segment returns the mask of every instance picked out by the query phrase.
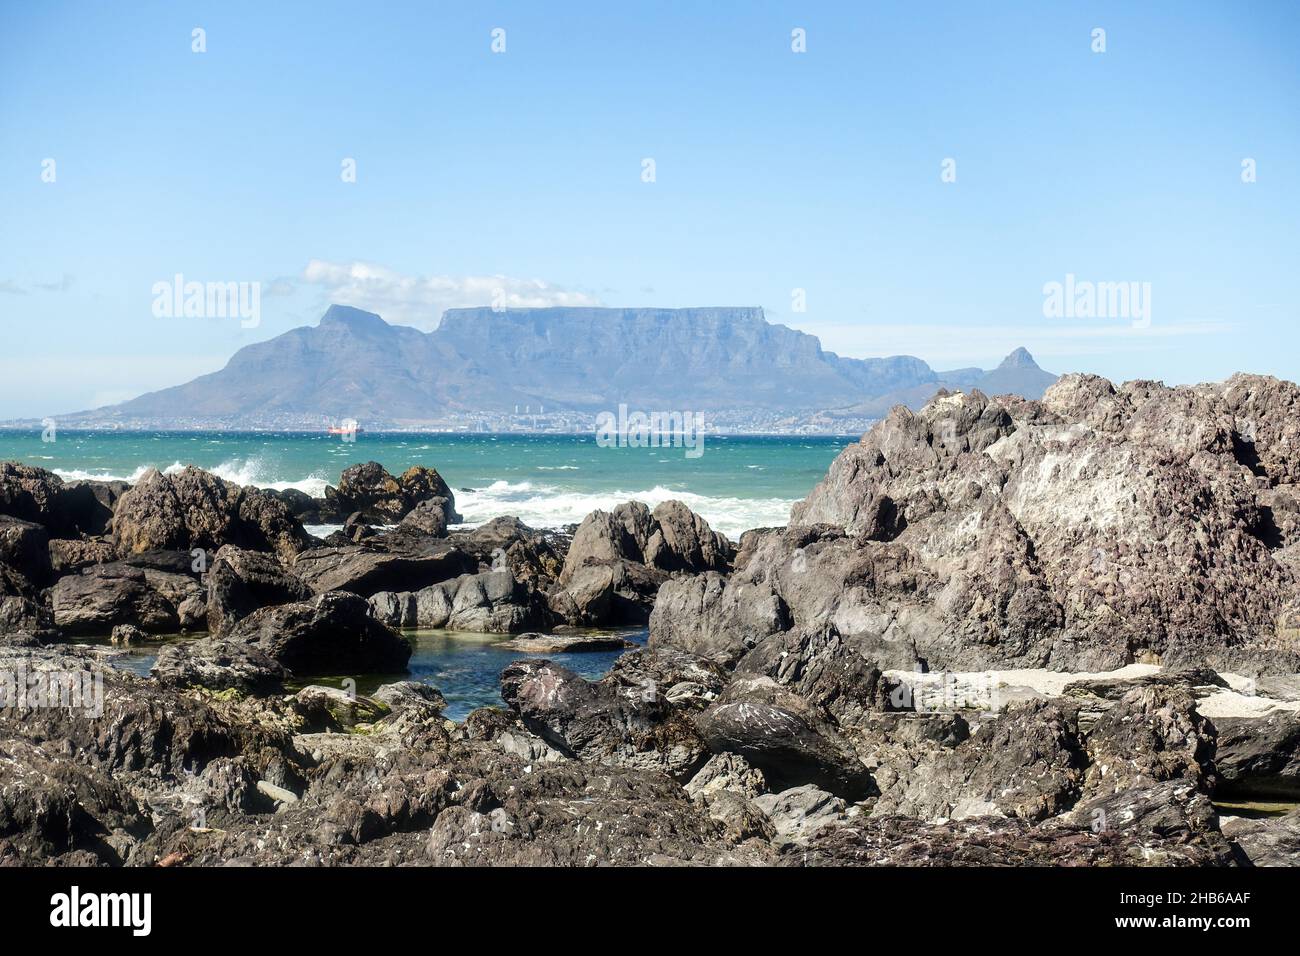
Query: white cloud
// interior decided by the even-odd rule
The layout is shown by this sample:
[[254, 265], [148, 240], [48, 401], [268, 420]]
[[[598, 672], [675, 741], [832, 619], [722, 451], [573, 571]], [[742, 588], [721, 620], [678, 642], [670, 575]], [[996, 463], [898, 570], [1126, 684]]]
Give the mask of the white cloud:
[[324, 289], [329, 301], [375, 312], [391, 323], [405, 324], [428, 330], [436, 327], [447, 308], [500, 305], [509, 308], [564, 306], [596, 306], [602, 303], [594, 296], [564, 289], [539, 279], [522, 279], [503, 276], [408, 276], [381, 265], [357, 261], [339, 264], [313, 258], [303, 270], [302, 281]]

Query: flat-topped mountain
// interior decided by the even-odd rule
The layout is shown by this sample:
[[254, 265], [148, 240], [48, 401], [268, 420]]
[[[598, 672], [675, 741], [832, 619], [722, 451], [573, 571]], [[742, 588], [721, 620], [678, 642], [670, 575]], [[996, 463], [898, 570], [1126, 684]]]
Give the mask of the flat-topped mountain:
[[[415, 425], [463, 415], [508, 415], [518, 411], [595, 413], [626, 404], [632, 409], [748, 413], [809, 413], [893, 398], [911, 405], [920, 405], [939, 388], [982, 384], [984, 372], [973, 368], [946, 376], [911, 355], [864, 359], [845, 358], [823, 349], [817, 337], [766, 321], [761, 308], [629, 308], [451, 309], [432, 333], [387, 323], [377, 314], [333, 304], [315, 327], [303, 327], [237, 351], [223, 370], [113, 406], [65, 417], [63, 421], [264, 423], [276, 419], [356, 419], [370, 425]], [[1033, 398], [1054, 379], [1020, 350], [1012, 374], [1002, 375], [1007, 363], [988, 375]]]

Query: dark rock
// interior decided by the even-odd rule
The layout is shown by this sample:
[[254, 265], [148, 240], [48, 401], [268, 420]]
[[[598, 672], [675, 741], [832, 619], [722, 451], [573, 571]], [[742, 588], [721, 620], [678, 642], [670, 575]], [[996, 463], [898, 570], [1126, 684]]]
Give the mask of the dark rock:
[[49, 582], [51, 575], [48, 535], [44, 527], [36, 523], [0, 514], [0, 564], [4, 564], [20, 573], [35, 586], [42, 586]]
[[306, 584], [289, 571], [272, 555], [254, 552], [227, 545], [219, 550], [207, 574], [206, 615], [209, 631], [221, 635], [258, 608], [309, 599], [313, 593]]
[[436, 470], [416, 465], [395, 478], [380, 464], [374, 461], [345, 468], [333, 497], [338, 510], [347, 513], [360, 512], [364, 520], [378, 524], [393, 524], [399, 522], [419, 504], [437, 498], [441, 500], [446, 525], [458, 523], [462, 520], [454, 506], [454, 494]]
[[1086, 828], [1040, 827], [1013, 818], [985, 817], [935, 824], [904, 817], [885, 817], [819, 829], [804, 842], [787, 845], [782, 862], [793, 866], [846, 865], [877, 866], [1211, 866], [1229, 864], [1222, 839], [1176, 836], [1132, 830], [1095, 833]]
[[214, 552], [227, 543], [254, 550], [273, 551], [287, 561], [312, 540], [280, 500], [256, 488], [242, 488], [190, 465], [172, 476], [152, 469], [119, 498], [112, 522], [113, 541], [127, 554], [168, 549], [187, 551], [197, 549]]
[[735, 753], [762, 770], [776, 790], [810, 784], [851, 800], [859, 800], [875, 792], [870, 773], [827, 717], [809, 702], [766, 678], [734, 681], [716, 702], [696, 718], [696, 727], [712, 753]]
[[372, 618], [365, 600], [353, 594], [342, 592], [326, 592], [307, 602], [296, 602], [260, 609], [239, 621], [229, 632], [231, 642], [250, 644], [298, 675], [382, 673], [404, 672], [412, 650], [411, 645], [396, 632]]
[[436, 497], [418, 503], [399, 521], [399, 527], [435, 537], [445, 537], [447, 533], [447, 514], [448, 504], [447, 499]]
[[391, 627], [404, 628], [445, 628], [483, 633], [516, 633], [545, 625], [548, 617], [540, 599], [527, 585], [515, 580], [510, 571], [491, 571], [465, 575], [413, 592], [380, 592], [370, 598], [373, 616]]
[[1293, 712], [1282, 711], [1255, 718], [1215, 718], [1214, 725], [1217, 732], [1214, 764], [1216, 773], [1221, 783], [1215, 794], [1221, 797], [1283, 797], [1289, 799], [1300, 797], [1300, 716]]
[[659, 588], [668, 577], [665, 573], [636, 562], [620, 559], [603, 560], [589, 559], [586, 563], [574, 570], [563, 587], [552, 591], [547, 598], [549, 608], [556, 617], [571, 625], [584, 626], [645, 624], [649, 618]]
[[116, 562], [122, 557], [116, 547], [111, 541], [95, 538], [86, 539], [52, 539], [49, 543], [49, 561], [53, 575], [57, 577], [79, 572], [92, 565]]
[[1223, 819], [1221, 825], [1222, 833], [1233, 844], [1242, 860], [1252, 866], [1282, 866], [1293, 867], [1300, 863], [1300, 808], [1279, 816], [1256, 818], [1232, 817]]
[[54, 621], [57, 627], [73, 635], [100, 635], [109, 633], [116, 624], [130, 624], [150, 633], [175, 633], [180, 627], [177, 605], [199, 587], [193, 579], [182, 575], [169, 575], [165, 572], [151, 572], [119, 563], [93, 565], [81, 574], [62, 576], [48, 592]]
[[141, 644], [148, 639], [148, 635], [139, 628], [129, 624], [120, 624], [113, 627], [111, 634], [111, 643], [120, 646], [128, 646]]
[[747, 651], [764, 638], [782, 632], [790, 626], [789, 614], [783, 601], [771, 588], [761, 584], [755, 584], [747, 589], [728, 589], [726, 578], [715, 571], [701, 575], [677, 578], [664, 583], [657, 593], [650, 618], [650, 646], [656, 648], [674, 648], [704, 656], [724, 664], [735, 664]]
[[316, 593], [338, 590], [369, 597], [382, 591], [413, 591], [477, 570], [477, 560], [445, 539], [427, 539], [418, 548], [407, 544], [399, 550], [390, 550], [379, 540], [365, 544], [310, 549], [297, 556], [292, 571]]
[[[824, 481], [793, 510], [789, 529], [748, 537], [743, 559], [718, 593], [701, 584], [664, 591], [666, 610], [652, 634], [652, 646], [676, 646], [733, 660], [776, 628], [806, 633], [832, 626], [846, 638], [868, 637], [911, 655], [921, 669], [977, 671], [992, 668], [1049, 666], [1060, 670], [1101, 671], [1140, 661], [1258, 675], [1295, 672], [1300, 665], [1286, 621], [1300, 584], [1287, 541], [1294, 469], [1278, 463], [1292, 450], [1293, 417], [1300, 388], [1260, 376], [1240, 376], [1222, 385], [1170, 388], [1148, 381], [1115, 387], [1101, 378], [1074, 375], [1061, 378], [1039, 401], [990, 399], [979, 392], [940, 395], [917, 414], [898, 407], [834, 461]], [[744, 621], [754, 607], [785, 607], [788, 619], [754, 629]]]
[[600, 763], [610, 763], [638, 769], [660, 769], [684, 783], [705, 760], [707, 752], [686, 711], [669, 703], [656, 685], [628, 686], [616, 678], [592, 682], [546, 660], [519, 660], [507, 666], [501, 674], [501, 694], [506, 703], [534, 733], [569, 756]]
[[234, 689], [244, 693], [261, 695], [279, 692], [288, 673], [280, 663], [256, 647], [235, 641], [209, 638], [192, 641], [179, 641], [166, 644], [160, 650], [150, 673], [162, 684], [179, 688], [204, 688], [216, 691]]

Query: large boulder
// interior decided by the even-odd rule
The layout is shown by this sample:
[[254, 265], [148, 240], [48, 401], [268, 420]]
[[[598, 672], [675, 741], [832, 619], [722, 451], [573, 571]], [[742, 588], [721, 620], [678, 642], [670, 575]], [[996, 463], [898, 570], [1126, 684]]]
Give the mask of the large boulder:
[[655, 645], [702, 649], [733, 659], [767, 636], [741, 624], [743, 614], [755, 617], [755, 600], [788, 612], [769, 626], [804, 632], [832, 626], [845, 637], [867, 637], [908, 656], [921, 669], [963, 670], [1043, 666], [1061, 670], [1101, 671], [1139, 662], [1210, 666], [1254, 674], [1295, 671], [1300, 630], [1286, 624], [1300, 592], [1300, 575], [1286, 503], [1296, 499], [1294, 468], [1284, 463], [1295, 447], [1297, 386], [1258, 376], [1238, 376], [1223, 385], [1170, 388], [1149, 381], [1116, 386], [1094, 376], [1066, 375], [1038, 401], [989, 398], [978, 392], [942, 394], [916, 414], [900, 406], [839, 455], [820, 484], [792, 510], [790, 528], [747, 537], [745, 554], [720, 591], [706, 583], [664, 590], [665, 611], [651, 636]]
[[629, 560], [617, 558], [605, 560], [590, 559], [571, 573], [563, 587], [553, 589], [548, 596], [548, 605], [555, 616], [570, 625], [622, 625], [643, 624], [649, 619], [657, 593], [668, 577], [663, 571]]
[[707, 758], [707, 751], [689, 716], [689, 709], [675, 706], [663, 695], [666, 689], [653, 683], [630, 685], [615, 677], [593, 682], [547, 660], [520, 660], [508, 665], [501, 674], [501, 696], [529, 729], [568, 756], [599, 763], [609, 763], [636, 769], [659, 769], [684, 783]]
[[217, 691], [233, 689], [243, 693], [268, 694], [280, 691], [288, 672], [280, 663], [255, 645], [216, 638], [204, 638], [199, 640], [171, 642], [161, 647], [150, 674], [164, 685], [180, 688], [204, 688]]
[[495, 570], [510, 570], [517, 580], [530, 584], [536, 590], [546, 592], [555, 583], [563, 567], [566, 543], [561, 535], [532, 529], [515, 517], [503, 515], [472, 529], [452, 532], [451, 536], [457, 547], [475, 556], [483, 567]]
[[52, 575], [48, 533], [41, 524], [0, 514], [0, 563], [17, 571], [35, 585], [45, 585]]
[[1300, 714], [1290, 711], [1281, 711], [1259, 717], [1218, 717], [1213, 722], [1217, 732], [1214, 765], [1220, 784], [1216, 793], [1230, 799], [1234, 797], [1251, 798], [1270, 797], [1294, 800], [1300, 797]]
[[61, 478], [47, 470], [15, 462], [0, 462], [0, 514], [42, 525], [53, 535], [75, 537], [78, 533], [75, 502]]
[[226, 635], [231, 642], [250, 644], [296, 674], [303, 675], [382, 673], [404, 672], [412, 651], [410, 644], [393, 630], [371, 617], [368, 602], [354, 594], [343, 592], [326, 592], [309, 601], [297, 602], [259, 609], [238, 622]]
[[228, 630], [237, 622], [261, 607], [306, 600], [312, 596], [312, 589], [284, 567], [275, 556], [226, 545], [220, 549], [206, 575], [207, 590], [206, 603], [208, 630], [217, 635]]
[[340, 590], [368, 597], [383, 591], [413, 591], [478, 570], [478, 560], [448, 540], [424, 538], [415, 542], [405, 539], [390, 543], [386, 536], [359, 543], [309, 549], [298, 555], [292, 566], [292, 572], [316, 593]]
[[632, 501], [619, 505], [611, 512], [595, 511], [588, 515], [575, 531], [560, 578], [561, 584], [567, 584], [576, 572], [586, 564], [625, 560], [671, 572], [727, 571], [735, 550], [725, 536], [711, 530], [707, 522], [679, 501], [671, 500], [658, 505], [652, 513], [642, 502]]
[[396, 524], [423, 502], [435, 501], [443, 514], [444, 525], [459, 523], [462, 517], [455, 511], [454, 494], [436, 470], [422, 466], [413, 466], [396, 478], [378, 463], [372, 461], [351, 466], [344, 470], [337, 488], [327, 491], [326, 502], [342, 514], [360, 513], [363, 519], [373, 524]]
[[282, 502], [257, 488], [243, 488], [190, 465], [175, 474], [164, 474], [152, 468], [119, 498], [112, 522], [113, 539], [123, 552], [132, 553], [163, 549], [216, 551], [226, 543], [257, 551], [272, 551], [289, 561], [312, 540]]
[[737, 754], [762, 771], [777, 791], [808, 784], [851, 800], [860, 800], [876, 791], [870, 772], [827, 714], [815, 705], [768, 678], [734, 680], [711, 706], [696, 718], [696, 725], [710, 752]]
[[181, 573], [133, 566], [123, 562], [89, 566], [83, 573], [62, 576], [48, 591], [55, 624], [70, 635], [107, 635], [116, 624], [134, 625], [149, 633], [173, 633], [183, 628], [192, 629], [202, 624], [203, 590], [195, 578]]
[[390, 626], [401, 628], [444, 628], [483, 633], [518, 633], [544, 626], [549, 620], [540, 597], [526, 584], [515, 580], [510, 571], [503, 570], [464, 575], [412, 592], [380, 592], [370, 598], [373, 616]]

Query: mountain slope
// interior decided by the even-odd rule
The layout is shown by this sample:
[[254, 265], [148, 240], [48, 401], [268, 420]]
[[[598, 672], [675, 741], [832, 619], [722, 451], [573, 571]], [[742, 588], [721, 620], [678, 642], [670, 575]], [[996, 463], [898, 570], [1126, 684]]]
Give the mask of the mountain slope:
[[486, 308], [448, 310], [435, 332], [391, 325], [373, 313], [334, 304], [316, 326], [297, 328], [270, 340], [240, 349], [221, 371], [114, 406], [62, 418], [67, 421], [267, 423], [273, 421], [355, 418], [371, 425], [411, 425], [463, 414], [508, 415], [518, 407], [587, 413], [616, 409], [619, 404], [646, 411], [808, 412], [864, 404], [874, 406], [881, 397], [905, 396], [907, 403], [922, 402], [941, 387], [983, 382], [991, 374], [1040, 389], [1034, 374], [1055, 380], [1017, 352], [992, 373], [970, 368], [940, 374], [912, 356], [852, 360], [824, 350], [816, 337], [767, 321], [760, 308], [627, 309], [565, 308], [494, 310]]

